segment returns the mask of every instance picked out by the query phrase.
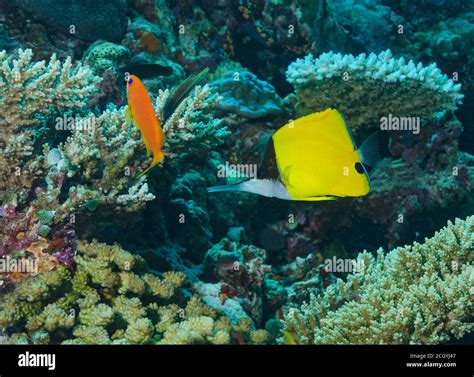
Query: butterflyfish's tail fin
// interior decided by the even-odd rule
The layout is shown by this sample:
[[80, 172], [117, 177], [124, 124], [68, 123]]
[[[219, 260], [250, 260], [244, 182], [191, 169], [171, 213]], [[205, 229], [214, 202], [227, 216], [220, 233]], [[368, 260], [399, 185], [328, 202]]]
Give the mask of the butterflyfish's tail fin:
[[376, 131], [369, 136], [362, 144], [358, 149], [361, 160], [363, 164], [373, 167], [381, 160], [379, 142], [379, 138], [378, 136], [380, 132]]

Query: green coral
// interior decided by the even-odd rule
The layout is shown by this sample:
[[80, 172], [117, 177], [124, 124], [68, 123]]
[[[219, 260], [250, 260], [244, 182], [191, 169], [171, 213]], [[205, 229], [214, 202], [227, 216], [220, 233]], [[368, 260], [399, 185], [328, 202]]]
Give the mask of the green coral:
[[[186, 300], [182, 290], [186, 276], [180, 272], [164, 272], [161, 277], [150, 274], [144, 258], [124, 250], [118, 245], [108, 245], [94, 241], [77, 243], [77, 270], [73, 273], [61, 265], [54, 270], [41, 273], [17, 284], [13, 291], [6, 294], [0, 304], [0, 331], [12, 335], [1, 341], [7, 343], [20, 338], [31, 344], [187, 344], [198, 343], [227, 344], [233, 341], [234, 332], [240, 333], [239, 337], [250, 343], [262, 343], [267, 339], [261, 331], [255, 333], [251, 322], [232, 326], [226, 317], [203, 304], [197, 295]], [[25, 333], [17, 332], [24, 328]]]
[[346, 282], [340, 279], [319, 296], [312, 295], [310, 301], [297, 308], [288, 308], [283, 321], [286, 329], [298, 343], [309, 344], [358, 344], [362, 343], [379, 344], [393, 343], [400, 344], [436, 344], [444, 342], [453, 337], [460, 338], [474, 328], [474, 324], [469, 320], [473, 313], [474, 285], [474, 267], [472, 261], [472, 254], [474, 242], [474, 215], [463, 221], [458, 219], [453, 223], [451, 222], [423, 244], [415, 243], [411, 246], [399, 247], [386, 254], [379, 250], [376, 257], [366, 252], [359, 254], [358, 262], [364, 262], [364, 271], [350, 274]]

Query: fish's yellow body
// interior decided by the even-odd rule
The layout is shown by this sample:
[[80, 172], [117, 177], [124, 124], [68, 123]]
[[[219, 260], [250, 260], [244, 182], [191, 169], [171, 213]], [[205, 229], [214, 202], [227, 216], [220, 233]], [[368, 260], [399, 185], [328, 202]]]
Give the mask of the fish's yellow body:
[[369, 180], [365, 171], [361, 172], [355, 168], [356, 164], [361, 162], [361, 158], [356, 148], [342, 116], [336, 110], [328, 109], [327, 110], [302, 117], [281, 127], [273, 136], [273, 140], [278, 169], [283, 183], [293, 200], [324, 200], [330, 197], [362, 196], [368, 194], [370, 190]]
[[263, 169], [257, 171], [258, 179], [252, 179], [233, 185], [216, 186], [208, 188], [208, 192], [241, 191], [287, 200], [310, 201], [333, 200], [339, 197], [357, 197], [367, 195], [370, 191], [369, 177], [364, 165], [374, 166], [380, 157], [378, 151], [378, 142], [375, 134], [371, 135], [358, 150], [342, 115], [334, 109], [328, 109], [323, 111], [305, 116], [284, 125], [274, 133], [268, 145], [266, 154], [262, 164]]

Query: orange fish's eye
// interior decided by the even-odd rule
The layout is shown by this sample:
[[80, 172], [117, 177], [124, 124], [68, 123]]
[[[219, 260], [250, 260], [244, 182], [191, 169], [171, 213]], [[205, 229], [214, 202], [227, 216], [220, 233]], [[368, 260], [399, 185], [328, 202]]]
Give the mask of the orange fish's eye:
[[133, 82], [133, 79], [131, 78], [129, 78], [128, 83], [130, 86]]

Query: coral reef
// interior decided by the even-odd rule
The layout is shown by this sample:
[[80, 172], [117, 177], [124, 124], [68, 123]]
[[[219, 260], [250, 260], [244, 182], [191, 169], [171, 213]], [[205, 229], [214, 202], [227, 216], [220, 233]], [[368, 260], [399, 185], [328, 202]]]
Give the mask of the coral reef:
[[130, 57], [130, 53], [128, 49], [121, 45], [109, 42], [102, 41], [98, 41], [89, 46], [88, 50], [85, 52], [83, 60], [90, 66], [95, 74], [100, 75], [107, 69], [112, 69], [120, 65], [124, 64], [126, 60]]
[[248, 71], [236, 72], [231, 71], [218, 80], [212, 82], [210, 86], [223, 97], [216, 105], [218, 109], [249, 119], [269, 117], [281, 115], [282, 111], [282, 101], [275, 92], [275, 88], [266, 82], [259, 80], [255, 75]]
[[252, 343], [263, 343], [267, 341], [265, 332], [252, 330], [251, 321], [243, 319], [234, 324], [211, 308], [204, 305], [196, 295], [186, 300], [181, 288], [185, 281], [185, 275], [177, 272], [164, 272], [161, 278], [148, 272], [148, 267], [144, 259], [128, 252], [116, 245], [111, 246], [94, 241], [90, 243], [78, 242], [76, 260], [77, 268], [73, 274], [61, 266], [21, 282], [2, 301], [0, 312], [0, 325], [2, 332], [12, 338], [22, 335], [28, 343], [97, 344], [194, 344], [198, 343], [227, 344], [234, 340]]
[[17, 58], [8, 56], [5, 51], [0, 52], [0, 87], [2, 94], [0, 98], [0, 126], [2, 130], [0, 137], [0, 203], [14, 205], [24, 200], [27, 190], [31, 189], [34, 181], [42, 174], [42, 157], [35, 148], [33, 135], [34, 131], [27, 128], [36, 125], [44, 125], [46, 117], [56, 114], [61, 110], [82, 108], [86, 105], [88, 96], [94, 91], [97, 80], [88, 69], [79, 65], [73, 68], [71, 58], [67, 59], [62, 65], [54, 54], [47, 65], [45, 61], [32, 62], [33, 55], [31, 50], [19, 50]]
[[295, 87], [297, 114], [302, 115], [332, 107], [337, 109], [344, 115], [352, 129], [357, 130], [363, 127], [378, 125], [382, 117], [394, 114], [398, 116], [423, 117], [430, 117], [439, 112], [455, 110], [463, 97], [460, 91], [462, 85], [456, 84], [439, 70], [434, 63], [425, 67], [420, 63], [416, 64], [412, 61], [406, 62], [405, 58], [395, 59], [388, 49], [377, 55], [371, 52], [368, 56], [364, 53], [356, 56], [330, 52], [315, 58], [311, 54], [291, 64], [287, 71], [287, 79]]
[[[407, 28], [405, 20], [388, 6], [383, 5], [381, 1], [373, 0], [343, 0], [337, 2], [337, 12], [335, 12], [336, 20], [347, 33], [350, 40], [351, 49], [356, 52], [367, 51], [372, 51], [376, 53], [387, 48], [393, 48], [397, 45], [401, 45], [402, 35], [397, 31], [400, 25], [404, 28], [403, 33], [408, 35], [409, 31], [404, 29]], [[365, 20], [370, 20], [370, 22], [365, 22]]]
[[125, 31], [127, 23], [126, 21], [127, 3], [125, 0], [101, 0], [84, 2], [79, 0], [52, 0], [45, 2], [41, 1], [23, 0], [15, 0], [15, 4], [34, 15], [50, 26], [67, 35], [71, 35], [89, 41], [94, 41], [100, 39], [113, 40], [119, 40]]
[[323, 295], [311, 297], [310, 301], [297, 308], [287, 308], [284, 321], [286, 330], [300, 343], [331, 344], [386, 343], [435, 344], [443, 342], [454, 336], [458, 338], [472, 330], [472, 323], [468, 320], [471, 314], [474, 284], [473, 277], [474, 271], [471, 258], [473, 243], [474, 217], [470, 216], [465, 221], [458, 219], [453, 223], [451, 222], [423, 244], [415, 243], [411, 246], [399, 247], [386, 254], [380, 249], [376, 257], [366, 252], [359, 254], [358, 260], [363, 262], [364, 269], [348, 276], [347, 281], [340, 280], [327, 288]]
[[[473, 44], [473, 3], [457, 0], [417, 1], [399, 0], [219, 0], [181, 1], [159, 0], [64, 1], [0, 0], [0, 344], [254, 344], [285, 343], [293, 338], [299, 343], [443, 343], [472, 331], [472, 251], [474, 170], [472, 114]], [[292, 118], [333, 107], [344, 115], [359, 145], [370, 132], [381, 127], [383, 117], [417, 117], [419, 130], [388, 129], [380, 133], [383, 159], [369, 171], [372, 190], [367, 196], [315, 203], [280, 201], [236, 192], [209, 196], [205, 187], [239, 181], [245, 177], [232, 175], [240, 164], [258, 166], [272, 133]], [[142, 77], [165, 134], [164, 161], [143, 178], [135, 177], [150, 164], [140, 132], [126, 121], [126, 94], [121, 68], [156, 63], [172, 68], [170, 76]], [[165, 103], [185, 79], [208, 68], [207, 82], [192, 89], [166, 120], [163, 115]], [[357, 259], [366, 269], [346, 276], [346, 271], [326, 271], [325, 264], [330, 258], [353, 260], [360, 250], [377, 251], [373, 255], [363, 251]], [[462, 217], [428, 239], [421, 241], [455, 217]], [[34, 263], [33, 272], [19, 269], [21, 262]]]
[[259, 325], [261, 324], [263, 315], [264, 275], [271, 271], [271, 267], [263, 263], [266, 258], [265, 250], [246, 245], [241, 246], [237, 243], [225, 238], [215, 245], [206, 254], [203, 265], [203, 272], [206, 279], [220, 282], [220, 300], [224, 302], [229, 298], [233, 299], [239, 303], [250, 315], [253, 320]]
[[[170, 151], [168, 155], [169, 157], [186, 154], [199, 154], [204, 150], [208, 150], [214, 146], [221, 144], [230, 133], [224, 125], [221, 119], [214, 117], [213, 107], [220, 99], [219, 94], [212, 91], [208, 85], [196, 87], [191, 95], [184, 99], [163, 126], [166, 137], [165, 149]], [[170, 94], [170, 90], [160, 90], [157, 97], [156, 104], [156, 111], [158, 116], [162, 118], [162, 110], [165, 103]]]

